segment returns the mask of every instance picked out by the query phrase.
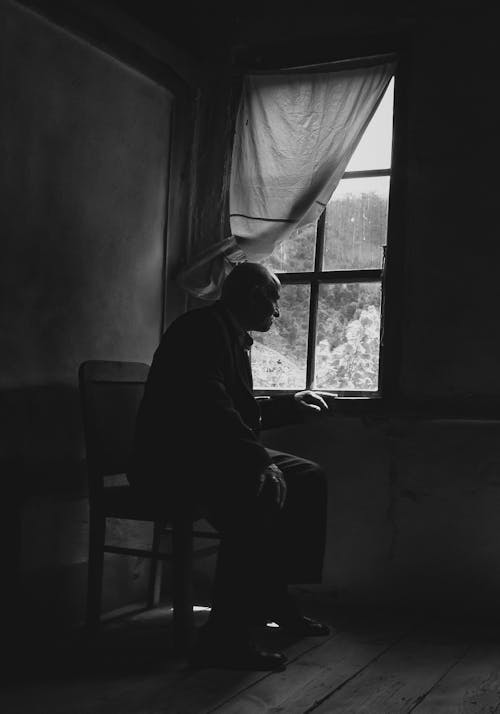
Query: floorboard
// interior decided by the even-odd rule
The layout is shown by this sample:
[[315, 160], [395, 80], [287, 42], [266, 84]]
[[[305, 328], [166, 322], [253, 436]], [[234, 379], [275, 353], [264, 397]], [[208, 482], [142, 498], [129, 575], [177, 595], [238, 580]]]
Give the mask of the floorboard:
[[[331, 624], [332, 630], [328, 638], [293, 639], [276, 629], [262, 630], [260, 639], [263, 646], [283, 649], [289, 658], [287, 669], [278, 673], [250, 672], [215, 669], [192, 669], [172, 651], [172, 610], [166, 607], [108, 622], [93, 638], [80, 631], [59, 641], [32, 636], [18, 643], [19, 669], [0, 692], [0, 713], [5, 714], [409, 714], [473, 714], [500, 713], [500, 639], [489, 629], [480, 633], [473, 626], [465, 630], [463, 620], [457, 626], [415, 621], [378, 612], [341, 611], [331, 597], [301, 593], [301, 604], [306, 613]], [[197, 615], [198, 627], [206, 619], [207, 613]]]
[[299, 714], [310, 708], [343, 683], [358, 673], [389, 647], [400, 637], [400, 633], [386, 631], [360, 634], [349, 632], [341, 632], [288, 664], [286, 671], [264, 679], [225, 705], [216, 709], [217, 714], [256, 714], [282, 712], [289, 714]]
[[[156, 701], [156, 705], [151, 714], [157, 714], [167, 711], [177, 714], [208, 714], [208, 712], [218, 711], [229, 701], [236, 701], [239, 712], [247, 712], [243, 705], [246, 698], [245, 692], [252, 692], [261, 682], [269, 680], [276, 681], [278, 673], [254, 672], [246, 672], [215, 669], [202, 669], [192, 673], [190, 677], [182, 681], [178, 681]], [[317, 645], [308, 640], [303, 639], [283, 648], [291, 662], [299, 659]], [[166, 709], [167, 704], [170, 708]]]
[[463, 658], [432, 690], [429, 694], [415, 709], [415, 714], [447, 714], [452, 711], [462, 714], [491, 714], [495, 712], [500, 712], [500, 644], [490, 644], [473, 645]]
[[313, 709], [316, 714], [325, 714], [333, 711], [345, 714], [406, 714], [412, 711], [419, 702], [446, 673], [464, 656], [467, 646], [461, 642], [443, 642], [438, 639], [421, 639], [417, 635], [406, 638], [384, 652], [357, 676], [341, 686], [327, 697], [323, 703]]

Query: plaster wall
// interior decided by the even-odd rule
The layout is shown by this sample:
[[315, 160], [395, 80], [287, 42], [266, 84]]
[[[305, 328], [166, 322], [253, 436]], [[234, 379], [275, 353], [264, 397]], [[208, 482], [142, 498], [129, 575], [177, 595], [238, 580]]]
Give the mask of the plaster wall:
[[409, 90], [409, 132], [405, 213], [405, 271], [401, 387], [402, 392], [412, 398], [442, 397], [465, 400], [481, 397], [497, 401], [500, 394], [500, 375], [498, 367], [500, 336], [495, 327], [499, 302], [498, 282], [495, 274], [500, 256], [495, 214], [497, 178], [494, 173], [494, 149], [499, 118], [498, 104], [494, 98], [496, 68], [494, 27], [488, 14], [479, 10], [468, 13], [424, 15], [415, 29]]
[[[0, 223], [2, 238], [1, 280], [2, 284], [0, 374], [2, 429], [1, 455], [6, 495], [12, 506], [4, 526], [11, 545], [12, 573], [20, 572], [21, 588], [39, 621], [45, 606], [55, 619], [74, 621], [81, 616], [85, 594], [87, 546], [87, 508], [82, 436], [77, 386], [78, 365], [85, 359], [149, 360], [162, 330], [164, 249], [169, 172], [169, 147], [173, 101], [170, 91], [14, 2], [3, 0], [0, 5], [2, 114], [0, 127], [1, 175]], [[124, 558], [112, 561], [110, 587], [123, 600], [125, 579], [138, 586], [144, 565]], [[138, 589], [131, 586], [124, 597], [133, 598]]]
[[266, 435], [266, 442], [269, 446], [298, 454], [321, 463], [327, 472], [329, 489], [327, 544], [322, 588], [332, 593], [340, 602], [382, 606], [450, 614], [490, 616], [495, 612], [500, 592], [500, 541], [498, 515], [500, 504], [500, 424], [462, 421], [398, 419], [382, 420], [347, 418], [338, 415], [312, 421], [305, 426], [277, 430]]

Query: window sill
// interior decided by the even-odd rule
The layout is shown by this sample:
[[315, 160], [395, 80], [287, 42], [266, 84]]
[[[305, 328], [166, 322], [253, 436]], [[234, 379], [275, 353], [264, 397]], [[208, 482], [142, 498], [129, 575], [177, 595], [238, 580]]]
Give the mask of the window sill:
[[[379, 394], [367, 395], [349, 395], [335, 396], [334, 391], [330, 395], [319, 389], [331, 410], [326, 416], [335, 417], [340, 416], [366, 418], [384, 421], [395, 419], [422, 421], [463, 421], [496, 423], [500, 422], [500, 398], [484, 398], [453, 400], [438, 398], [423, 400], [390, 399]], [[254, 390], [257, 399], [290, 396], [301, 390]]]
[[[331, 416], [338, 414], [353, 415], [378, 414], [384, 411], [382, 407], [383, 400], [380, 394], [346, 395], [339, 395], [333, 391], [329, 393], [325, 390], [311, 390], [318, 391], [331, 409]], [[283, 397], [291, 397], [300, 390], [254, 390], [254, 395], [257, 400], [264, 400]]]

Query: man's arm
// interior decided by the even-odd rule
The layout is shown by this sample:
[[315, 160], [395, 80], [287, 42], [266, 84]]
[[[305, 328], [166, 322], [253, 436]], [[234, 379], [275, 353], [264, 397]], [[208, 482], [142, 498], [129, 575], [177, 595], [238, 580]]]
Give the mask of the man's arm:
[[[225, 454], [230, 454], [232, 459], [241, 465], [241, 471], [252, 474], [257, 478], [272, 462], [266, 450], [252, 430], [243, 420], [233, 403], [227, 384], [230, 359], [230, 346], [217, 323], [213, 321], [208, 324], [203, 323], [180, 326], [184, 328], [175, 334], [170, 334], [170, 344], [165, 346], [170, 359], [169, 372], [176, 375], [177, 384], [182, 385], [183, 403], [179, 405], [184, 421], [189, 421], [194, 429], [203, 430], [204, 438], [210, 441], [212, 445], [220, 450], [222, 459]], [[176, 394], [180, 390], [175, 388]]]
[[266, 398], [258, 398], [262, 419], [262, 428], [265, 429], [304, 422], [306, 414], [318, 414], [330, 410], [324, 398], [333, 395], [318, 391], [304, 390], [291, 395], [282, 395]]

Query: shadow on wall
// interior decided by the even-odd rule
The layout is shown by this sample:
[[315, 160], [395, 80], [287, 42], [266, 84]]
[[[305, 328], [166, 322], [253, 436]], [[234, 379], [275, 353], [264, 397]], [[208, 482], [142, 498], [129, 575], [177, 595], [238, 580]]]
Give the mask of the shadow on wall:
[[472, 421], [382, 419], [372, 423], [354, 418], [332, 417], [303, 426], [273, 430], [266, 434], [267, 445], [319, 461], [326, 470], [329, 484], [328, 531], [323, 586], [345, 601], [437, 612], [488, 617], [495, 613], [500, 595], [500, 445], [500, 422]]
[[[0, 460], [2, 468], [4, 507], [2, 518], [3, 542], [9, 544], [4, 572], [9, 574], [10, 587], [3, 589], [6, 611], [19, 614], [20, 620], [13, 617], [17, 631], [21, 621], [26, 628], [65, 627], [82, 621], [85, 607], [88, 548], [88, 505], [84, 447], [79, 395], [77, 388], [60, 385], [45, 385], [19, 389], [5, 390], [0, 393], [0, 421], [4, 426]], [[105, 560], [103, 612], [145, 598], [148, 569], [144, 559], [107, 555]], [[143, 547], [150, 538], [149, 527], [141, 523], [110, 520], [107, 525], [108, 540], [123, 544], [124, 538], [132, 546]]]
[[56, 492], [77, 495], [86, 494], [86, 481], [83, 461], [84, 450], [78, 389], [63, 385], [41, 385], [0, 391], [1, 416], [5, 438], [0, 459], [8, 468], [11, 475], [9, 481], [17, 494], [16, 500], [22, 503], [34, 497]]
[[[6, 604], [11, 612], [25, 612], [24, 581], [28, 571], [40, 571], [48, 558], [57, 558], [59, 540], [72, 546], [63, 530], [55, 539], [51, 533], [59, 520], [53, 516], [43, 519], [44, 505], [57, 500], [66, 503], [85, 498], [86, 487], [82, 461], [83, 451], [81, 423], [77, 390], [63, 385], [44, 385], [0, 391], [0, 421], [3, 425], [0, 458], [4, 504], [2, 517], [3, 543], [9, 543], [6, 568], [13, 585], [3, 595], [11, 601]], [[33, 530], [26, 522], [27, 509], [39, 515], [37, 526]], [[49, 601], [51, 597], [41, 588], [36, 588], [38, 602]], [[26, 553], [34, 550], [39, 554], [45, 552], [44, 558], [32, 554], [27, 564]]]

